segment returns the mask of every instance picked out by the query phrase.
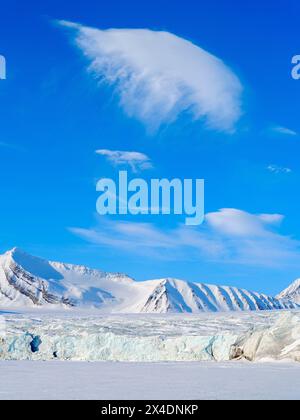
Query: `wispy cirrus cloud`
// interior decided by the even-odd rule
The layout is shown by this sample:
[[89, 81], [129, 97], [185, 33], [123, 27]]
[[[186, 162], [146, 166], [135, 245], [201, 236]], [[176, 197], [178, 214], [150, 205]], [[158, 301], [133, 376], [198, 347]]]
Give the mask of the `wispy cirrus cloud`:
[[11, 144], [1, 141], [0, 142], [0, 147], [5, 148], [15, 148], [15, 146]]
[[100, 247], [107, 247], [120, 250], [133, 255], [142, 255], [143, 257], [173, 260], [196, 260], [215, 263], [231, 263], [252, 266], [275, 267], [282, 267], [299, 264], [300, 252], [300, 242], [280, 233], [280, 226], [285, 216], [277, 214], [253, 214], [237, 209], [221, 209], [221, 210], [207, 214], [205, 224], [199, 228], [193, 228], [180, 225], [172, 229], [160, 228], [150, 223], [145, 223], [110, 221], [104, 218], [100, 219], [97, 227], [89, 229], [81, 228], [70, 228], [71, 232], [85, 240]]
[[282, 126], [272, 126], [270, 129], [270, 131], [276, 134], [290, 136], [297, 136], [298, 134], [297, 132], [289, 128]]
[[268, 165], [267, 170], [275, 174], [288, 174], [292, 173], [292, 170], [290, 168], [276, 165], [272, 164], [270, 165]]
[[160, 228], [151, 223], [119, 222], [102, 219], [97, 227], [89, 229], [81, 228], [69, 228], [71, 232], [90, 243], [98, 246], [112, 248], [133, 255], [142, 256], [148, 258], [168, 260], [191, 259], [191, 252], [197, 252], [198, 257], [200, 251], [210, 255], [218, 255], [223, 251], [219, 247], [220, 245], [208, 238], [199, 236], [195, 230], [187, 230], [184, 226], [180, 226], [175, 229], [166, 229]]
[[116, 166], [125, 165], [129, 165], [133, 172], [143, 171], [142, 170], [152, 169], [153, 167], [151, 160], [148, 156], [142, 153], [134, 151], [130, 152], [131, 151], [117, 151], [105, 149], [101, 149], [96, 151], [97, 154], [102, 156], [106, 158], [109, 162]]
[[120, 105], [129, 116], [136, 118], [152, 129], [158, 129], [161, 125], [172, 123], [183, 113], [189, 113], [194, 120], [203, 120], [208, 128], [224, 131], [232, 131], [242, 114], [241, 105], [242, 86], [238, 78], [230, 68], [221, 60], [193, 43], [168, 32], [153, 31], [146, 29], [116, 29], [102, 30], [88, 27], [74, 23], [61, 21], [60, 24], [73, 30], [76, 44], [90, 62], [89, 70], [99, 81], [104, 82], [114, 87], [120, 99]]
[[23, 151], [23, 148], [20, 146], [13, 144], [1, 141], [0, 142], [0, 148], [9, 149], [16, 151]]

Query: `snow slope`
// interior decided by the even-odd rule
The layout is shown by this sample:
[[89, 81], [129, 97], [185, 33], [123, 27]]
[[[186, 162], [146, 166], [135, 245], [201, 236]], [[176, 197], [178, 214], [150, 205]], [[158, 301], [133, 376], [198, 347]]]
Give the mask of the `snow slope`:
[[277, 296], [278, 299], [289, 300], [299, 304], [300, 306], [300, 278], [293, 283], [286, 289]]
[[107, 313], [191, 313], [229, 311], [247, 311], [297, 308], [297, 304], [286, 299], [282, 300], [262, 294], [239, 289], [234, 287], [207, 285], [199, 283], [188, 283], [182, 280], [170, 279], [165, 279], [137, 282], [123, 274], [114, 274], [91, 269], [86, 267], [47, 261], [27, 254], [16, 248], [0, 256], [0, 307], [7, 307], [61, 306], [66, 307], [93, 307]]

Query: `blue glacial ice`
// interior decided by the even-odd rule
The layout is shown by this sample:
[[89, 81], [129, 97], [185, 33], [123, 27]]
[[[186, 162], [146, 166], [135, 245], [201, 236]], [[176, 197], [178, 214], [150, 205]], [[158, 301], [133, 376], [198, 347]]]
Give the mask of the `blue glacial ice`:
[[227, 361], [235, 359], [243, 359], [251, 361], [286, 360], [300, 361], [300, 312], [296, 311], [278, 312], [231, 314], [212, 314], [189, 316], [153, 316], [149, 315], [129, 316], [106, 316], [42, 315], [7, 315], [0, 317], [0, 360], [49, 360], [54, 359], [80, 361], [126, 361], [135, 362], [184, 361]]

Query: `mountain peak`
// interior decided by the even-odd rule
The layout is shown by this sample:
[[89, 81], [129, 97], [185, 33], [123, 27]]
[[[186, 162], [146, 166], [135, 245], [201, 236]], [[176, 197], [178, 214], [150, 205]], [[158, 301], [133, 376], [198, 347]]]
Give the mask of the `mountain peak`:
[[14, 247], [6, 252], [4, 255], [5, 256], [11, 257], [17, 263], [22, 263], [21, 259], [22, 260], [26, 260], [30, 259], [38, 260], [42, 260], [41, 258], [33, 256], [26, 252], [22, 249], [18, 247]]
[[20, 248], [19, 247], [15, 247], [11, 249], [6, 252], [5, 255], [15, 256], [18, 255], [28, 255], [27, 253]]
[[48, 261], [42, 258], [30, 255], [19, 247], [14, 247], [3, 255], [5, 259], [16, 264], [27, 272], [38, 278], [58, 280], [62, 279], [62, 277], [51, 265]]
[[291, 300], [299, 304], [300, 302], [300, 279], [297, 279], [287, 288], [283, 291], [277, 296], [280, 299], [284, 299]]
[[2, 256], [6, 257], [11, 258], [16, 262], [18, 262], [17, 260], [21, 258], [25, 259], [30, 258], [35, 258], [37, 257], [33, 257], [22, 249], [18, 247], [15, 247], [5, 252]]

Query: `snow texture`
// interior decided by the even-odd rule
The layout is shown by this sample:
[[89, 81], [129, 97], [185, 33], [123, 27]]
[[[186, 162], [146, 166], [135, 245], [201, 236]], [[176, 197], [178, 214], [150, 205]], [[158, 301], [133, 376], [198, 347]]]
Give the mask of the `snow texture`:
[[0, 400], [82, 400], [151, 400], [241, 400], [300, 400], [300, 365], [285, 363], [259, 364], [243, 362], [219, 363], [206, 362], [186, 363], [118, 363], [52, 362], [0, 362], [0, 371], [5, 380], [0, 382]]

